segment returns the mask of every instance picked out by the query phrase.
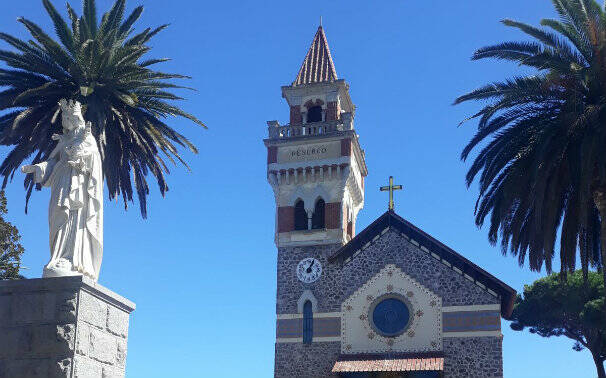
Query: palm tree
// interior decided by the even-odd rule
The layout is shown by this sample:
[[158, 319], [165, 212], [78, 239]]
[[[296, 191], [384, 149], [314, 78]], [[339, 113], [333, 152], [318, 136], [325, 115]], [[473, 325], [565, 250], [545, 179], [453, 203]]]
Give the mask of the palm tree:
[[461, 154], [465, 161], [473, 150], [479, 150], [466, 176], [468, 186], [478, 177], [480, 190], [476, 208], [476, 224], [481, 227], [488, 215], [490, 220], [489, 239], [494, 245], [500, 237], [503, 252], [515, 255], [522, 266], [528, 256], [530, 269], [538, 271], [545, 265], [547, 272], [551, 272], [555, 246], [559, 237], [559, 255], [563, 274], [574, 271], [578, 256], [586, 277], [589, 265], [603, 269], [606, 258], [606, 12], [595, 0], [551, 0], [560, 19], [543, 19], [540, 28], [507, 19], [502, 22], [527, 34], [533, 40], [521, 42], [507, 42], [478, 49], [473, 56], [473, 60], [488, 58], [511, 61], [535, 70], [533, 75], [516, 77], [484, 86], [455, 99], [455, 104], [473, 100], [486, 102], [485, 106], [469, 118], [478, 120], [477, 132]]
[[[80, 100], [85, 110], [85, 118], [93, 123], [93, 132], [98, 142], [103, 162], [104, 175], [111, 199], [122, 196], [126, 207], [133, 199], [133, 179], [142, 216], [146, 217], [146, 198], [149, 193], [147, 173], [154, 175], [162, 196], [168, 188], [165, 176], [169, 171], [167, 163], [179, 162], [187, 166], [179, 152], [179, 147], [184, 147], [195, 153], [197, 149], [183, 136], [166, 123], [167, 116], [180, 116], [204, 126], [196, 117], [171, 104], [170, 101], [183, 99], [169, 90], [182, 87], [171, 83], [170, 79], [187, 78], [182, 75], [155, 71], [151, 67], [168, 59], [142, 59], [151, 49], [147, 44], [150, 39], [167, 27], [147, 28], [135, 35], [133, 26], [143, 12], [143, 7], [137, 7], [125, 18], [125, 0], [116, 0], [111, 9], [98, 21], [95, 0], [83, 0], [83, 15], [79, 17], [68, 3], [69, 25], [48, 0], [41, 0], [53, 23], [59, 41], [55, 41], [33, 22], [24, 18], [17, 19], [31, 33], [32, 39], [27, 42], [1, 32], [0, 38], [18, 51], [0, 50], [0, 58], [8, 67], [0, 70], [0, 111], [6, 111], [0, 118], [0, 144], [13, 147], [0, 166], [0, 173], [4, 178], [1, 186], [5, 187], [23, 161], [33, 156], [33, 163], [44, 161], [55, 146], [50, 136], [60, 130], [59, 123], [54, 122], [59, 108], [58, 101], [62, 98]], [[29, 176], [25, 180], [26, 204], [35, 185]]]

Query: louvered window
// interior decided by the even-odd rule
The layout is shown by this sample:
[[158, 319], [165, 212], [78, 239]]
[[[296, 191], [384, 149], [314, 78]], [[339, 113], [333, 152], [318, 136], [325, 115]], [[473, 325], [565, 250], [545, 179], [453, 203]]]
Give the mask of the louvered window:
[[321, 229], [325, 228], [325, 202], [322, 198], [318, 199], [315, 205], [314, 212], [312, 216], [312, 229]]
[[307, 214], [304, 207], [304, 201], [299, 199], [295, 204], [294, 215], [295, 219], [294, 220], [294, 226], [295, 230], [308, 230], [308, 221]]

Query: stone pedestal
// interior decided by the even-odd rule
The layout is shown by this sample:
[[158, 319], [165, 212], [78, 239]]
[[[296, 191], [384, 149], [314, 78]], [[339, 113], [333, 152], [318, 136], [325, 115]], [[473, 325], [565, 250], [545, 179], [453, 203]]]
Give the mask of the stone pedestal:
[[135, 304], [83, 276], [62, 277], [8, 281], [0, 281], [0, 378], [112, 378], [125, 377], [129, 315], [135, 308]]

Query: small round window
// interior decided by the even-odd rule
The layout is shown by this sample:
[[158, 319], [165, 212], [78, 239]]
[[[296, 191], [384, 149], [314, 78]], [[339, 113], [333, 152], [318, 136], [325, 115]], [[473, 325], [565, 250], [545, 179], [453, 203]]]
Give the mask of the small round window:
[[402, 296], [395, 294], [388, 294], [376, 299], [370, 309], [369, 317], [371, 320], [371, 324], [376, 332], [383, 336], [390, 337], [394, 337], [403, 333], [407, 328], [410, 322], [410, 310], [406, 300]]

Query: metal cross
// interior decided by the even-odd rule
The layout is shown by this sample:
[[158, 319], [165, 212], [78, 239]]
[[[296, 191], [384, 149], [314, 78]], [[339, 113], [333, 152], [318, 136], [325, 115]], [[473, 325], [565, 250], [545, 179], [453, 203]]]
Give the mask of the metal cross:
[[394, 190], [400, 190], [402, 189], [402, 185], [394, 185], [393, 182], [393, 176], [389, 176], [389, 186], [384, 186], [380, 187], [380, 191], [389, 191], [389, 203], [388, 208], [390, 211], [394, 210], [394, 206], [393, 195]]

